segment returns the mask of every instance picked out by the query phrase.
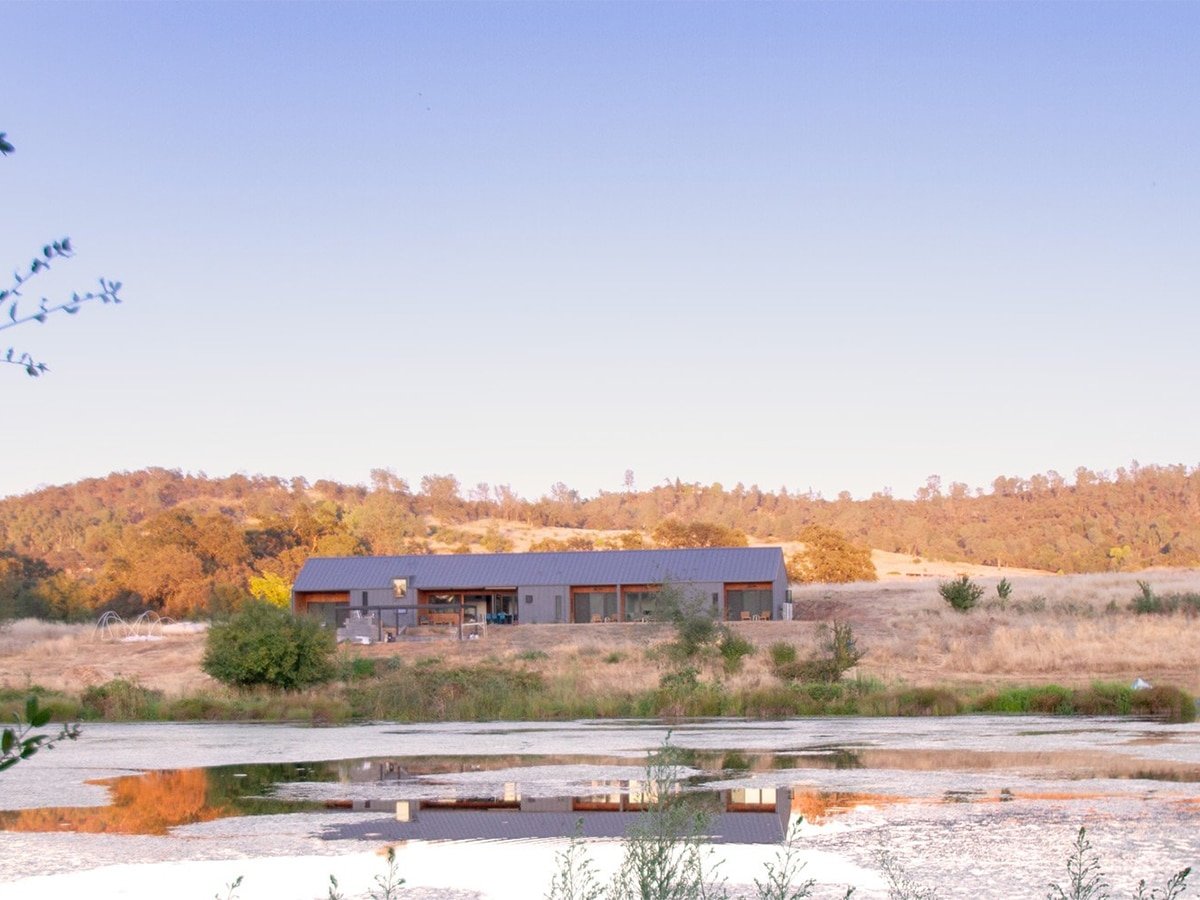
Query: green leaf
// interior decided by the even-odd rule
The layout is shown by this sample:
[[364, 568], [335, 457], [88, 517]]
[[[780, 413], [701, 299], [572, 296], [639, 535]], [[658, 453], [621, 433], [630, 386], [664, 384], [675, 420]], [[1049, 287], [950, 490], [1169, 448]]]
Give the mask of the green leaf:
[[0, 753], [7, 756], [16, 742], [16, 732], [11, 728], [5, 728], [0, 739]]

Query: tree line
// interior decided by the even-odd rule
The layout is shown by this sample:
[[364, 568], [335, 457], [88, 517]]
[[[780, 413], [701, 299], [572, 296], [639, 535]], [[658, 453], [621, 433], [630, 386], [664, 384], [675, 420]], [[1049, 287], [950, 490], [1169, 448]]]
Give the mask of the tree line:
[[102, 608], [127, 613], [151, 608], [173, 616], [202, 615], [234, 608], [251, 592], [270, 598], [281, 598], [308, 556], [504, 551], [513, 546], [497, 528], [470, 527], [484, 519], [613, 532], [600, 540], [587, 535], [542, 540], [534, 549], [566, 550], [745, 545], [748, 536], [765, 541], [803, 540], [815, 550], [792, 567], [796, 579], [830, 581], [869, 576], [866, 547], [953, 561], [1075, 572], [1200, 564], [1200, 468], [1138, 465], [1109, 474], [1079, 469], [1070, 483], [1055, 472], [1024, 478], [996, 478], [988, 492], [931, 478], [910, 501], [879, 492], [866, 500], [746, 487], [671, 481], [647, 489], [604, 492], [588, 498], [560, 483], [539, 499], [523, 499], [508, 485], [463, 487], [453, 475], [426, 475], [415, 488], [387, 469], [374, 470], [369, 485], [245, 475], [214, 477], [164, 469], [116, 473], [0, 500], [0, 617], [31, 614], [62, 618], [88, 618]]

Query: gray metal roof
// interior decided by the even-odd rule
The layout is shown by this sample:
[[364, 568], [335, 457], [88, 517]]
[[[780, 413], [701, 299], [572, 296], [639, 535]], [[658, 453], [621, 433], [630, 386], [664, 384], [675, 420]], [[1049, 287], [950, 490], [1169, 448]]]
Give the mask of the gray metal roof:
[[[641, 814], [633, 812], [533, 812], [514, 810], [471, 811], [465, 810], [422, 810], [413, 822], [397, 822], [394, 817], [370, 818], [330, 825], [320, 836], [327, 840], [363, 839], [379, 841], [412, 840], [517, 840], [539, 838], [564, 838], [574, 834], [581, 823], [583, 837], [623, 838], [633, 825], [644, 821]], [[707, 840], [714, 843], [777, 844], [784, 836], [785, 829], [779, 814], [768, 812], [740, 812], [715, 815], [705, 826]]]
[[394, 578], [409, 577], [411, 586], [424, 589], [441, 588], [518, 587], [544, 585], [595, 585], [718, 582], [773, 582], [783, 569], [783, 555], [780, 547], [599, 551], [415, 556], [310, 558], [297, 576], [293, 589], [298, 592], [390, 588]]

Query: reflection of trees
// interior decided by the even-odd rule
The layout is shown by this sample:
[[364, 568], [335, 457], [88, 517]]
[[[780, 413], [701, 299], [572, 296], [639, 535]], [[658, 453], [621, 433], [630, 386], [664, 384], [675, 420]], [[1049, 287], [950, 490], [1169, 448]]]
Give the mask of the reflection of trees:
[[109, 781], [112, 803], [105, 807], [83, 808], [42, 808], [0, 813], [0, 829], [32, 832], [69, 830], [74, 832], [161, 835], [175, 826], [213, 820], [231, 814], [232, 810], [210, 804], [207, 795], [208, 782], [204, 770], [191, 769], [122, 777]]
[[848, 812], [860, 805], [883, 806], [904, 802], [902, 798], [893, 796], [850, 792], [836, 792], [793, 790], [791, 801], [791, 812], [800, 814], [807, 823], [820, 824], [832, 816]]
[[320, 808], [320, 804], [273, 799], [269, 796], [277, 783], [295, 781], [331, 781], [337, 777], [329, 763], [307, 768], [293, 764], [268, 764], [240, 767], [160, 771], [102, 781], [110, 788], [111, 804], [103, 807], [57, 807], [0, 812], [0, 830], [35, 832], [50, 831], [162, 835], [174, 827], [238, 815], [281, 813]]
[[327, 762], [305, 764], [289, 763], [258, 764], [246, 766], [222, 766], [205, 770], [208, 779], [207, 792], [208, 802], [210, 806], [228, 809], [227, 815], [284, 813], [319, 806], [295, 801], [274, 799], [272, 795], [277, 784], [296, 782], [329, 782], [338, 780], [336, 764]]

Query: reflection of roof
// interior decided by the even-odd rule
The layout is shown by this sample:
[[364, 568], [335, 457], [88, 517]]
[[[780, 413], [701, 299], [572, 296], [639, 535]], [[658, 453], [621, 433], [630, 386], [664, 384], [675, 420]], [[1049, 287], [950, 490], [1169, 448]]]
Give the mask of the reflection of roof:
[[657, 584], [668, 582], [772, 582], [783, 568], [782, 550], [776, 547], [708, 548], [695, 549], [401, 556], [312, 558], [305, 563], [295, 582], [294, 591], [335, 591], [362, 588], [390, 588], [394, 578], [409, 577], [411, 586], [425, 588], [464, 588], [562, 585]]
[[[373, 818], [332, 826], [324, 831], [320, 837], [327, 840], [513, 840], [539, 838], [567, 838], [576, 833], [577, 823], [582, 822], [582, 836], [587, 837], [621, 838], [642, 816], [635, 812], [525, 812], [517, 810], [470, 811], [466, 810], [421, 810], [414, 821], [401, 822], [391, 818]], [[783, 837], [784, 827], [780, 816], [773, 812], [716, 815], [710, 820], [707, 839], [715, 843], [777, 844]]]

